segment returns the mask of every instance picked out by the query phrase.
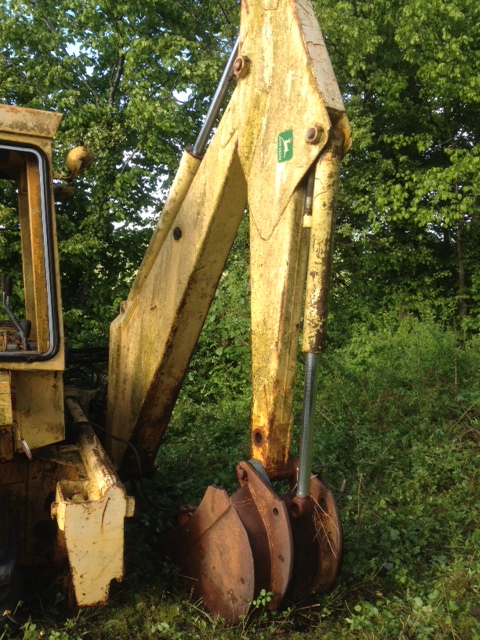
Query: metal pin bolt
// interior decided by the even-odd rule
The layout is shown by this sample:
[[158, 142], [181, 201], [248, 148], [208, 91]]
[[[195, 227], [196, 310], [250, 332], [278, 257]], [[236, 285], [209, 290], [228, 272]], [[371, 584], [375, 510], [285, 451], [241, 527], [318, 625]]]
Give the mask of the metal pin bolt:
[[234, 75], [239, 78], [245, 77], [248, 73], [250, 65], [250, 59], [246, 56], [240, 56], [234, 61], [233, 71]]
[[323, 128], [319, 125], [315, 125], [307, 130], [305, 139], [308, 144], [315, 144], [319, 142], [321, 138], [323, 132]]
[[245, 482], [248, 480], [248, 476], [247, 472], [243, 469], [238, 467], [236, 471], [237, 479], [240, 483]]

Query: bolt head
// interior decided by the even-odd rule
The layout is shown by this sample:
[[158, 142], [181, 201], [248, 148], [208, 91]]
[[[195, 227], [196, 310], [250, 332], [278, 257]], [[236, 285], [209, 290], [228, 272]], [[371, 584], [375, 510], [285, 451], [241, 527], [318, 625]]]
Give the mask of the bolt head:
[[315, 144], [319, 142], [321, 138], [323, 131], [322, 127], [318, 125], [314, 125], [307, 130], [305, 138], [308, 144]]
[[246, 56], [239, 56], [235, 61], [233, 67], [233, 72], [236, 77], [241, 78], [246, 76], [249, 70], [250, 62], [249, 58]]
[[236, 472], [237, 478], [239, 482], [239, 483], [243, 483], [247, 481], [248, 480], [248, 476], [247, 472], [243, 469], [239, 467], [237, 467]]

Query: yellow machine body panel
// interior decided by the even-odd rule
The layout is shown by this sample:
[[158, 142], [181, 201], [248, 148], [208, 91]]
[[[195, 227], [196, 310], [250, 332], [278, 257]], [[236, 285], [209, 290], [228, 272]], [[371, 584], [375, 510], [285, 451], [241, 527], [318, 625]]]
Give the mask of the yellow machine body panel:
[[[2, 304], [0, 314], [0, 495], [3, 510], [0, 517], [13, 521], [18, 532], [17, 551], [14, 564], [2, 567], [3, 580], [15, 571], [15, 565], [51, 563], [54, 555], [70, 586], [72, 603], [81, 606], [106, 603], [111, 579], [122, 580], [123, 574], [124, 518], [133, 515], [133, 505], [103, 449], [71, 391], [67, 400], [74, 425], [71, 429], [76, 441], [66, 445], [64, 371], [65, 365], [56, 228], [55, 222], [51, 147], [61, 116], [56, 114], [2, 105], [0, 109], [0, 176], [4, 197], [0, 204], [0, 213], [17, 233], [19, 252], [15, 253], [13, 245], [8, 246], [10, 263], [3, 268], [12, 270], [2, 276]], [[50, 529], [52, 517], [58, 524], [56, 541], [41, 533]], [[50, 496], [56, 496], [49, 513], [45, 506]]]
[[[64, 347], [55, 220], [53, 204], [53, 184], [51, 178], [51, 144], [61, 118], [58, 114], [0, 105], [0, 134], [2, 145], [0, 152], [0, 175], [15, 184], [17, 195], [17, 212], [20, 231], [21, 253], [19, 260], [23, 276], [24, 314], [30, 323], [30, 333], [28, 340], [30, 352], [10, 350], [15, 347], [11, 322], [0, 322], [0, 370], [9, 389], [4, 398], [6, 404], [10, 395], [14, 450], [21, 452], [24, 445], [30, 450], [63, 440], [65, 436], [63, 398]], [[0, 438], [0, 458], [9, 459], [7, 438]], [[13, 357], [2, 358], [2, 354]]]

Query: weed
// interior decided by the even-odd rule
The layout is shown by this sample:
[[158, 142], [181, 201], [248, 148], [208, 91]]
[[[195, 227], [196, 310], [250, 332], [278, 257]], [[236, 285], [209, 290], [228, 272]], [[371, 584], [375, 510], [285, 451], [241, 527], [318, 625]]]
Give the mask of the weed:
[[458, 347], [453, 333], [435, 324], [408, 320], [369, 332], [363, 328], [348, 344], [326, 353], [322, 360], [314, 460], [338, 497], [345, 539], [344, 567], [331, 595], [313, 595], [301, 603], [286, 603], [282, 611], [268, 612], [269, 592], [265, 589], [256, 596], [248, 615], [236, 626], [230, 628], [181, 591], [178, 575], [171, 565], [152, 551], [151, 542], [172, 520], [178, 504], [200, 500], [208, 483], [235, 490], [234, 464], [248, 454], [248, 398], [232, 396], [227, 370], [224, 400], [218, 395], [213, 402], [202, 401], [187, 391], [181, 398], [160, 455], [158, 474], [143, 486], [149, 499], [139, 496], [139, 516], [127, 532], [126, 580], [114, 589], [108, 608], [89, 610], [74, 618], [61, 610], [61, 603], [46, 597], [42, 607], [25, 606], [15, 613], [16, 626], [8, 621], [0, 640], [16, 637], [105, 640], [194, 639], [269, 640], [274, 638], [340, 640], [353, 638], [415, 640], [480, 640], [480, 428], [480, 383], [480, 341], [473, 339]]

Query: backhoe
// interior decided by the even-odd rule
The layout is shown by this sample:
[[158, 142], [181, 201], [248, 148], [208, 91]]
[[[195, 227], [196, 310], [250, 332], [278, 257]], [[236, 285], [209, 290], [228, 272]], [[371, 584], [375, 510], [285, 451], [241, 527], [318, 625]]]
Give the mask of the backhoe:
[[[270, 610], [288, 599], [298, 601], [313, 591], [328, 592], [337, 576], [342, 554], [341, 528], [334, 496], [312, 471], [312, 447], [318, 358], [324, 347], [335, 207], [340, 161], [350, 145], [350, 132], [341, 96], [318, 24], [308, 0], [242, 0], [239, 38], [194, 148], [186, 151], [130, 293], [110, 329], [105, 445], [90, 424], [89, 393], [64, 382], [65, 360], [54, 201], [51, 146], [61, 115], [10, 106], [0, 106], [0, 179], [18, 217], [11, 245], [12, 269], [3, 275], [0, 347], [0, 596], [11, 591], [18, 566], [56, 564], [64, 570], [73, 602], [80, 607], [108, 602], [110, 581], [123, 579], [124, 519], [134, 514], [134, 503], [121, 481], [153, 472], [156, 455], [236, 233], [247, 207], [250, 219], [252, 392], [250, 460], [237, 463], [238, 490], [232, 494], [210, 486], [199, 506], [183, 514], [167, 549], [190, 585], [209, 610], [235, 624], [262, 589], [271, 594]], [[301, 438], [298, 459], [290, 455], [293, 386], [300, 328], [306, 360]], [[69, 178], [91, 159], [82, 150], [71, 157]], [[288, 480], [292, 489], [284, 496], [274, 493], [271, 481]], [[219, 123], [217, 117], [229, 81], [236, 84]]]

